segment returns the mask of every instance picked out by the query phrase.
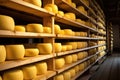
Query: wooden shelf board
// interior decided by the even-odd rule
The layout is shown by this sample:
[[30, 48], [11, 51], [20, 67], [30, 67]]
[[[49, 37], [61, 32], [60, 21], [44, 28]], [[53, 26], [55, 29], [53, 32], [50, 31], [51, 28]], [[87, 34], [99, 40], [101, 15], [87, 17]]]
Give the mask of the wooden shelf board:
[[40, 55], [33, 57], [25, 57], [24, 59], [20, 60], [16, 60], [6, 61], [2, 63], [0, 63], [0, 71], [6, 70], [12, 68], [13, 68], [24, 65], [36, 62], [44, 60], [51, 58], [53, 58], [53, 57], [52, 53], [51, 55]]

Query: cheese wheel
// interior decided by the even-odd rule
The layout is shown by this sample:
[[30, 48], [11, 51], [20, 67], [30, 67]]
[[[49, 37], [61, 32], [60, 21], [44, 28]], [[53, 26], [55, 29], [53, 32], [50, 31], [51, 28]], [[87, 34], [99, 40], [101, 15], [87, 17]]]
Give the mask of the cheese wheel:
[[6, 58], [6, 50], [4, 45], [0, 45], [0, 62], [4, 62]]
[[46, 9], [46, 7], [51, 7], [52, 8], [52, 12], [56, 14], [58, 13], [58, 9], [57, 5], [51, 4], [47, 4], [47, 6], [46, 4], [44, 8]]
[[59, 34], [65, 35], [64, 30], [60, 30], [60, 33]]
[[31, 23], [32, 24], [27, 24], [26, 28], [27, 32], [31, 32], [42, 33], [43, 31], [43, 26], [41, 24]]
[[64, 17], [69, 19], [76, 20], [76, 15], [73, 13], [66, 13], [65, 12]]
[[76, 19], [77, 22], [82, 23], [82, 20], [80, 19]]
[[74, 67], [76, 73], [80, 72], [79, 71], [79, 66], [78, 65]]
[[57, 58], [59, 59], [55, 59], [55, 65], [56, 69], [60, 69], [61, 68], [65, 65], [65, 61], [64, 58]]
[[71, 5], [72, 6], [75, 8], [76, 8], [76, 4], [72, 2]]
[[32, 57], [33, 56], [37, 56], [39, 54], [39, 50], [36, 48], [27, 48], [29, 49], [25, 49], [25, 56]]
[[64, 72], [63, 74], [64, 78], [64, 80], [71, 80], [71, 76], [70, 72], [66, 71], [68, 72]]
[[77, 47], [78, 49], [83, 48], [82, 43], [83, 42], [77, 42]]
[[66, 45], [67, 47], [68, 52], [70, 50], [72, 50], [72, 45]]
[[60, 32], [61, 30], [59, 25], [55, 24], [54, 27], [55, 34], [60, 34]]
[[5, 30], [14, 31], [15, 25], [14, 19], [12, 17], [4, 15], [0, 15], [0, 30]]
[[82, 6], [78, 6], [77, 9], [81, 12], [87, 15], [87, 12], [86, 12], [84, 7]]
[[0, 80], [2, 80], [2, 77], [0, 75]]
[[85, 60], [84, 65], [86, 69], [87, 66], [87, 62]]
[[64, 57], [65, 61], [65, 64], [71, 64], [73, 60], [72, 61], [72, 56], [70, 55], [68, 55]]
[[52, 8], [48, 6], [47, 6], [45, 7], [44, 8], [44, 9], [50, 12], [52, 12]]
[[75, 36], [80, 36], [80, 32], [75, 32]]
[[77, 54], [72, 54], [72, 61], [75, 62], [78, 60]]
[[33, 4], [40, 7], [42, 6], [42, 1], [40, 0], [22, 0], [27, 2]]
[[37, 69], [37, 74], [39, 75], [47, 73], [47, 63], [45, 62], [39, 62], [35, 64]]
[[72, 36], [73, 35], [73, 31], [70, 29], [64, 29], [64, 33], [65, 35], [69, 35]]
[[84, 58], [84, 52], [79, 52], [78, 55], [78, 59], [80, 59], [80, 60]]
[[64, 80], [64, 76], [61, 74], [56, 76], [55, 75], [55, 80]]
[[62, 11], [58, 11], [58, 13], [57, 14], [61, 16], [64, 16], [64, 12]]
[[39, 53], [43, 55], [46, 54], [51, 54], [52, 52], [52, 44], [50, 43], [40, 43], [38, 44], [37, 45], [38, 50], [39, 48]]
[[71, 75], [71, 77], [74, 77], [76, 73], [75, 74], [75, 69], [70, 69], [69, 71]]
[[88, 57], [88, 52], [84, 52], [84, 58]]
[[79, 70], [82, 71], [83, 71], [85, 67], [84, 63], [80, 63], [82, 64], [79, 64]]
[[22, 68], [24, 79], [34, 79], [37, 75], [37, 70], [35, 66], [33, 65], [29, 65], [22, 67]]
[[61, 51], [63, 52], [67, 50], [67, 46], [66, 45], [62, 45], [62, 50]]
[[25, 32], [26, 30], [25, 31], [25, 26], [20, 25], [16, 25], [15, 27], [15, 31]]
[[10, 70], [3, 73], [3, 80], [17, 80], [15, 79], [19, 80], [23, 80], [23, 74], [22, 70], [18, 70], [14, 69], [15, 70]]
[[72, 0], [66, 0], [70, 5], [72, 2]]
[[77, 49], [77, 42], [68, 42], [65, 44], [72, 45], [72, 49]]
[[43, 32], [46, 33], [51, 33], [52, 31], [50, 27], [43, 27]]
[[54, 47], [56, 47], [54, 49], [56, 53], [61, 52], [62, 48], [62, 47], [61, 43], [54, 43]]
[[19, 45], [6, 45], [6, 58], [7, 60], [16, 59], [23, 59], [25, 54], [25, 49], [23, 45], [21, 44]]

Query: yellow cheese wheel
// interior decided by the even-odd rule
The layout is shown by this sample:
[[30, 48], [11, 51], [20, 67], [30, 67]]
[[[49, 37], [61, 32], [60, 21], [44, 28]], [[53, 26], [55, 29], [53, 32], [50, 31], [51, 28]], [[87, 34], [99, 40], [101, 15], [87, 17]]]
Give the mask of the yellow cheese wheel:
[[0, 75], [0, 80], [2, 80], [2, 77]]
[[32, 24], [27, 24], [26, 29], [27, 32], [31, 32], [42, 33], [43, 31], [43, 26], [41, 24], [31, 23]]
[[27, 2], [33, 4], [40, 7], [42, 6], [42, 1], [40, 0], [22, 0]]
[[84, 58], [88, 57], [88, 52], [84, 52]]
[[60, 34], [60, 32], [61, 30], [59, 25], [55, 24], [54, 27], [55, 34]]
[[77, 48], [80, 48], [78, 49], [83, 48], [82, 43], [83, 42], [77, 42]]
[[61, 74], [56, 76], [55, 75], [55, 80], [64, 80], [64, 76]]
[[64, 12], [62, 11], [58, 11], [58, 13], [57, 14], [61, 16], [64, 16]]
[[23, 45], [21, 44], [17, 45], [6, 45], [6, 58], [7, 60], [16, 59], [23, 59], [25, 54], [25, 49]]
[[80, 19], [76, 19], [77, 22], [82, 23], [82, 20]]
[[72, 45], [72, 49], [77, 49], [77, 42], [68, 42], [65, 44]]
[[77, 54], [72, 54], [72, 61], [75, 62], [79, 59], [78, 58]]
[[70, 29], [64, 29], [64, 33], [65, 35], [69, 35], [72, 36], [73, 35], [73, 31]]
[[65, 64], [71, 64], [73, 60], [72, 61], [72, 56], [70, 55], [68, 55], [64, 57], [65, 61]]
[[55, 59], [55, 65], [56, 69], [60, 69], [61, 68], [65, 65], [65, 61], [64, 58], [57, 58], [59, 59]]
[[84, 7], [82, 6], [78, 6], [77, 9], [81, 12], [87, 15], [87, 12], [86, 12]]
[[70, 5], [72, 2], [72, 0], [66, 0]]
[[75, 36], [80, 36], [80, 32], [75, 32]]
[[47, 6], [46, 4], [44, 8], [47, 10], [46, 7], [51, 7], [52, 8], [52, 12], [56, 14], [58, 13], [58, 9], [57, 5], [51, 4], [47, 4]]
[[85, 67], [84, 63], [80, 63], [82, 64], [79, 64], [79, 70], [82, 71], [83, 71]]
[[84, 52], [79, 52], [78, 55], [78, 59], [83, 59], [84, 57]]
[[64, 80], [71, 80], [71, 76], [70, 72], [66, 71], [68, 72], [64, 72], [63, 74], [64, 78]]
[[52, 12], [52, 7], [47, 6], [45, 7], [44, 8], [44, 9], [50, 12]]
[[63, 52], [67, 50], [67, 46], [66, 45], [62, 45], [62, 50], [61, 51]]
[[71, 75], [71, 77], [74, 77], [76, 73], [75, 74], [75, 69], [70, 69], [69, 71]]
[[40, 43], [38, 44], [37, 45], [38, 50], [39, 48], [39, 53], [43, 55], [46, 54], [51, 54], [52, 52], [52, 44], [50, 43]]
[[60, 33], [58, 34], [65, 35], [64, 30], [60, 30]]
[[72, 45], [66, 45], [67, 47], [68, 52], [70, 50], [72, 50]]
[[33, 65], [29, 65], [22, 67], [22, 68], [24, 79], [34, 79], [37, 75], [37, 70], [35, 66]]
[[62, 48], [62, 47], [61, 43], [54, 43], [54, 47], [56, 47], [54, 49], [56, 53], [61, 52]]
[[76, 20], [76, 15], [73, 13], [66, 13], [65, 12], [64, 17], [69, 19]]
[[43, 32], [46, 33], [51, 33], [52, 31], [50, 27], [43, 27]]
[[79, 71], [79, 66], [78, 65], [74, 67], [76, 73], [80, 72]]
[[15, 23], [13, 18], [9, 16], [4, 15], [0, 15], [0, 30], [7, 30], [14, 31]]
[[39, 75], [47, 73], [47, 63], [45, 62], [39, 62], [35, 64], [37, 69], [37, 74]]
[[76, 8], [76, 4], [72, 2], [71, 5], [72, 6], [75, 8]]
[[25, 31], [25, 26], [21, 25], [16, 25], [15, 27], [15, 31], [25, 32], [26, 30]]
[[23, 80], [23, 74], [22, 70], [18, 70], [14, 69], [15, 70], [10, 70], [3, 73], [3, 80], [17, 80], [15, 79], [19, 80]]
[[36, 48], [27, 48], [29, 49], [25, 49], [25, 56], [32, 57], [33, 56], [37, 56], [39, 54], [39, 50]]
[[6, 58], [6, 50], [4, 45], [0, 45], [0, 62], [4, 62]]

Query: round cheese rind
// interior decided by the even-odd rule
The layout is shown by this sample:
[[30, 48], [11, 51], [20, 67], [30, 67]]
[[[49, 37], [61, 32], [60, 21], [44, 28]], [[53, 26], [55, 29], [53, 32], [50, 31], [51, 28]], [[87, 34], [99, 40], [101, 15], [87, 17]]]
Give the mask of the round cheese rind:
[[0, 62], [4, 62], [6, 58], [6, 50], [4, 45], [0, 45]]
[[72, 61], [72, 56], [70, 55], [68, 55], [64, 57], [65, 61], [65, 64], [71, 64], [73, 60]]
[[60, 32], [61, 30], [59, 25], [55, 24], [54, 27], [55, 34], [60, 34]]
[[65, 61], [64, 58], [57, 58], [59, 59], [55, 59], [55, 65], [56, 69], [60, 69], [61, 68], [65, 65]]
[[62, 50], [61, 51], [63, 52], [67, 50], [67, 46], [66, 45], [62, 45]]
[[15, 27], [15, 31], [25, 32], [26, 30], [25, 31], [25, 26], [21, 25], [16, 25]]
[[56, 76], [55, 75], [55, 80], [64, 80], [64, 76], [61, 74]]
[[62, 47], [61, 43], [54, 43], [55, 51], [56, 53], [61, 52], [62, 48]]
[[37, 56], [39, 54], [39, 50], [36, 48], [27, 48], [29, 49], [25, 49], [25, 56], [32, 57], [33, 56]]
[[64, 80], [71, 80], [71, 76], [70, 72], [66, 71], [68, 72], [64, 72], [63, 74], [64, 78]]
[[52, 31], [50, 27], [43, 27], [43, 32], [46, 33], [51, 33]]
[[64, 16], [64, 12], [62, 11], [58, 11], [58, 13], [57, 14], [61, 16]]

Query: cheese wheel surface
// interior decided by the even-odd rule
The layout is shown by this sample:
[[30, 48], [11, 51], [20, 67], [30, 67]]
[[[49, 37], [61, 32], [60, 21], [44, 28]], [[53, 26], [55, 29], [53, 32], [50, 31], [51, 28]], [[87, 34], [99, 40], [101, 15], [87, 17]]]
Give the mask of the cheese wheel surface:
[[82, 71], [83, 71], [85, 67], [84, 63], [80, 63], [82, 64], [79, 64], [79, 70]]
[[79, 69], [79, 66], [78, 65], [74, 67], [76, 73], [78, 73]]
[[32, 57], [33, 56], [37, 56], [39, 54], [39, 50], [36, 48], [27, 48], [29, 49], [25, 49], [25, 56]]
[[51, 33], [52, 31], [50, 27], [43, 27], [43, 32], [46, 33]]
[[63, 74], [64, 78], [64, 80], [71, 80], [71, 76], [70, 72], [66, 71], [68, 72], [64, 72]]
[[46, 7], [51, 7], [52, 8], [52, 12], [56, 14], [58, 13], [58, 9], [57, 5], [51, 4], [47, 4], [47, 6], [46, 4], [44, 8], [46, 9]]
[[25, 32], [26, 30], [25, 31], [25, 26], [20, 25], [16, 25], [15, 27], [15, 31]]
[[70, 29], [64, 29], [64, 35], [68, 35], [72, 36], [73, 35], [73, 31]]
[[72, 50], [72, 45], [66, 45], [67, 47], [68, 52], [70, 50]]
[[55, 80], [64, 80], [64, 76], [61, 74], [56, 76], [55, 75]]
[[84, 52], [79, 52], [78, 55], [78, 59], [83, 59], [84, 57]]
[[72, 56], [70, 55], [68, 55], [64, 57], [65, 61], [65, 64], [71, 64], [73, 60], [72, 61]]
[[72, 49], [77, 49], [77, 42], [68, 42], [65, 44], [72, 45]]
[[58, 34], [65, 35], [64, 30], [60, 30], [60, 33]]
[[78, 60], [77, 54], [72, 54], [72, 61], [75, 62]]
[[71, 75], [71, 77], [74, 77], [76, 73], [75, 74], [75, 69], [70, 69], [69, 71]]
[[75, 8], [76, 8], [76, 4], [72, 2], [71, 5], [72, 6]]
[[5, 30], [14, 31], [15, 25], [14, 19], [12, 17], [4, 15], [0, 15], [0, 30]]
[[66, 13], [65, 12], [64, 17], [69, 19], [76, 20], [76, 15], [73, 13]]
[[60, 32], [61, 30], [59, 25], [55, 24], [54, 27], [55, 34], [60, 34]]
[[0, 45], [0, 62], [4, 62], [6, 58], [6, 49], [4, 45]]
[[64, 58], [57, 58], [59, 59], [55, 59], [55, 65], [56, 69], [60, 69], [61, 68], [65, 65], [65, 61]]
[[62, 11], [58, 11], [58, 13], [57, 14], [61, 16], [64, 16], [64, 12]]
[[61, 43], [54, 43], [55, 51], [56, 53], [61, 52], [62, 48], [62, 47]]
[[61, 51], [63, 52], [67, 50], [67, 46], [66, 45], [62, 45], [62, 50]]

